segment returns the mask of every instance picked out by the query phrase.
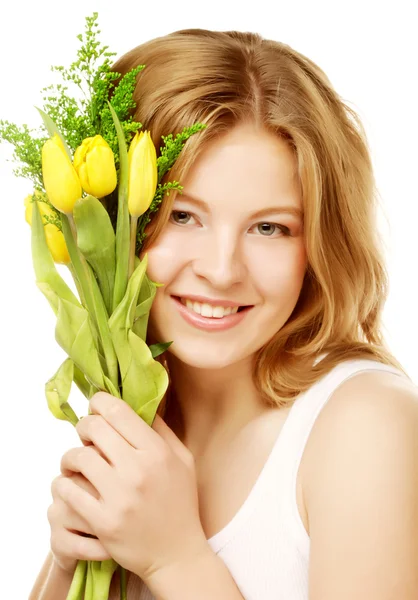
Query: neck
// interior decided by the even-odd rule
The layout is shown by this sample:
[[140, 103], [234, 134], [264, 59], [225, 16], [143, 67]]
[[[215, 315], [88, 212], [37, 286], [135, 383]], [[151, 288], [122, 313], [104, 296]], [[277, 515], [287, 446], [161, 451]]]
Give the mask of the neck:
[[167, 408], [166, 422], [183, 443], [194, 453], [199, 454], [206, 451], [213, 445], [231, 441], [243, 428], [257, 417], [266, 412], [268, 408], [261, 398], [255, 387], [252, 376], [251, 360], [234, 364], [218, 370], [195, 368], [181, 362], [174, 355], [169, 355], [167, 359], [173, 393]]

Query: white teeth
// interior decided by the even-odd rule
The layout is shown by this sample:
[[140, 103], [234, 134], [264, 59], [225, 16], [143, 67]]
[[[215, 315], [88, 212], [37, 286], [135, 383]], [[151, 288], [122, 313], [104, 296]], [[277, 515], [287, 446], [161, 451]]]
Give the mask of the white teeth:
[[223, 317], [225, 313], [223, 308], [218, 306], [219, 307], [214, 307], [212, 311], [212, 316], [216, 318], [221, 318]]
[[214, 318], [222, 318], [228, 315], [237, 313], [239, 307], [231, 307], [213, 306], [209, 304], [196, 302], [186, 298], [180, 298], [181, 303], [186, 306], [191, 310], [205, 317]]
[[[201, 308], [200, 313], [203, 316], [208, 317], [212, 317], [213, 315], [213, 310], [212, 306], [206, 303], [202, 304], [200, 308]], [[194, 303], [194, 305], [196, 312], [198, 312], [196, 309], [196, 304], [198, 308], [199, 308], [199, 304], [198, 306], [197, 303]]]

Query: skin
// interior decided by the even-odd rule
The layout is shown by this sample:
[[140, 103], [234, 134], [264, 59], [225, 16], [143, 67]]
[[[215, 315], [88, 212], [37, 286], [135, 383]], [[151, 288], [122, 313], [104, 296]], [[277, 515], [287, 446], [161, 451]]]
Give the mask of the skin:
[[[168, 361], [177, 396], [176, 410], [166, 417], [175, 433], [194, 454], [201, 454], [222, 440], [230, 439], [248, 423], [266, 410], [252, 382], [252, 359], [255, 352], [274, 336], [290, 317], [299, 297], [307, 265], [302, 218], [279, 211], [281, 205], [302, 209], [302, 198], [296, 175], [296, 159], [285, 141], [264, 130], [257, 130], [253, 124], [246, 123], [235, 127], [208, 147], [182, 182], [183, 193], [177, 195], [169, 221], [154, 245], [148, 251], [148, 273], [152, 279], [166, 285], [158, 289], [150, 315], [149, 330], [158, 341], [174, 340], [168, 351]], [[195, 295], [236, 301], [236, 305], [255, 305], [251, 311], [240, 324], [226, 331], [203, 331], [185, 323], [170, 295], [180, 296]], [[195, 204], [186, 194], [205, 201], [207, 210]], [[267, 214], [254, 218], [254, 213], [262, 209], [271, 209]], [[287, 235], [273, 223], [289, 228], [291, 236]]]

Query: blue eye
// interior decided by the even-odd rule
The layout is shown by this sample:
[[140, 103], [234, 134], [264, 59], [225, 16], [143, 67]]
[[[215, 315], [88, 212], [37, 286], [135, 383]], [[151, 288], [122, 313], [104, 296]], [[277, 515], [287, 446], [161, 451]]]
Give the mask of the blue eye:
[[[257, 226], [259, 232], [262, 233], [264, 237], [269, 237], [273, 235], [277, 229], [281, 230], [282, 234], [288, 237], [291, 233], [288, 227], [279, 224], [267, 222], [262, 222], [264, 223], [258, 223]], [[260, 229], [260, 227], [265, 227], [264, 229]]]

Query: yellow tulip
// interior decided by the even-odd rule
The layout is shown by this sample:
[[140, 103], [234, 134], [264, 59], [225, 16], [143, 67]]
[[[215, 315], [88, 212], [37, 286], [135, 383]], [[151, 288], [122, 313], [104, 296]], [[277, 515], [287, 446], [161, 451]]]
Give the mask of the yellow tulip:
[[44, 228], [47, 244], [52, 255], [53, 259], [55, 263], [66, 264], [70, 263], [70, 258], [63, 233], [53, 224], [49, 223], [44, 226]]
[[[44, 225], [44, 230], [48, 247], [52, 255], [54, 262], [63, 264], [67, 264], [70, 262], [70, 258], [63, 233], [52, 223], [45, 223], [44, 219], [42, 218]], [[30, 226], [32, 221], [33, 202], [31, 202], [32, 198], [32, 194], [30, 194], [24, 199], [25, 209], [25, 219]], [[49, 205], [42, 201], [37, 202], [42, 217], [46, 215], [53, 216], [56, 214], [52, 208]], [[33, 194], [39, 198], [47, 196], [36, 190]]]
[[156, 150], [151, 138], [149, 131], [141, 132], [136, 133], [131, 143], [128, 154], [129, 172], [128, 205], [129, 213], [133, 216], [138, 217], [147, 211], [154, 197], [156, 191], [158, 180], [158, 174]]
[[84, 139], [82, 143], [77, 149], [74, 155], [74, 160], [73, 164], [85, 192], [97, 198], [101, 198], [113, 192], [117, 184], [117, 177], [114, 159], [114, 155], [110, 147], [101, 135], [98, 135]]
[[64, 213], [71, 214], [75, 203], [82, 195], [82, 188], [78, 176], [59, 136], [56, 134], [44, 143], [42, 150], [42, 169], [44, 185], [48, 198], [55, 208]]

